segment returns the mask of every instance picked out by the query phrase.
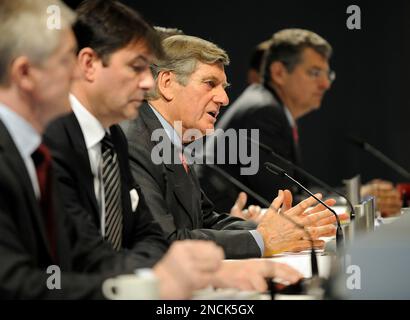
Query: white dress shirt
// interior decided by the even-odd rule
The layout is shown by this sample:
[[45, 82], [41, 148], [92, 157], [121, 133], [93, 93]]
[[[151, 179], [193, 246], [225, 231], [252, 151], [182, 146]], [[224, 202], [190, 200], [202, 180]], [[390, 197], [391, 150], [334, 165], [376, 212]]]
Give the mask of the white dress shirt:
[[289, 110], [285, 105], [284, 107], [284, 111], [289, 124], [291, 128], [294, 128], [296, 126], [296, 122], [293, 117]]

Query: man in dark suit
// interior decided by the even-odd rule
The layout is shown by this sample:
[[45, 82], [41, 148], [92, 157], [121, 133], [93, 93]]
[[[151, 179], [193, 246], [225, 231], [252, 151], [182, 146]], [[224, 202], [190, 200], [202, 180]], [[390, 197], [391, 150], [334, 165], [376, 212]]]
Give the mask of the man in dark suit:
[[[148, 104], [144, 103], [141, 107], [138, 119], [130, 123], [129, 127], [123, 127], [125, 133], [129, 138], [131, 166], [134, 177], [138, 179], [148, 203], [155, 217], [162, 227], [165, 234], [171, 241], [179, 239], [212, 239], [225, 247], [225, 251], [228, 258], [243, 258], [261, 256], [260, 250], [248, 231], [239, 229], [251, 230], [257, 228], [253, 223], [214, 212], [212, 205], [200, 188], [195, 172], [191, 169], [187, 174], [180, 163], [154, 164], [151, 160], [151, 152], [155, 145], [151, 140], [151, 134], [156, 130], [163, 128], [161, 124]], [[174, 145], [170, 143], [172, 155], [176, 151]], [[240, 247], [237, 243], [243, 243]]]
[[[100, 287], [106, 278], [121, 274], [134, 273], [135, 269], [146, 266], [145, 260], [132, 253], [116, 252], [103, 240], [89, 217], [81, 214], [67, 214], [60, 199], [61, 191], [55, 178], [48, 147], [41, 143], [41, 135], [50, 121], [70, 110], [68, 97], [75, 61], [76, 41], [70, 26], [76, 15], [62, 3], [56, 0], [31, 1], [21, 0], [17, 2], [5, 1], [0, 4], [0, 30], [2, 37], [0, 44], [0, 259], [0, 299], [75, 299], [104, 298]], [[161, 298], [187, 298], [195, 289], [207, 286], [214, 277], [223, 256], [222, 251], [213, 244], [188, 241], [173, 245], [163, 259], [155, 265], [153, 272], [159, 281]], [[58, 4], [59, 10], [58, 27], [44, 28], [50, 20], [48, 7]]]
[[[185, 159], [186, 154], [183, 149], [183, 143], [192, 142], [192, 137], [199, 138], [211, 131], [220, 108], [229, 102], [225, 90], [227, 84], [224, 67], [229, 61], [227, 54], [214, 44], [199, 38], [182, 35], [175, 35], [162, 41], [165, 52], [165, 58], [156, 60], [153, 66], [156, 86], [148, 95], [148, 103], [141, 106], [140, 115], [136, 120], [124, 123], [123, 128], [129, 143], [131, 169], [134, 176], [139, 182], [148, 204], [155, 217], [170, 240], [185, 239], [210, 239], [223, 247], [228, 258], [238, 258], [268, 256], [274, 252], [285, 250], [299, 250], [310, 246], [309, 242], [292, 232], [301, 232], [294, 225], [274, 213], [274, 207], [270, 208], [264, 220], [258, 226], [233, 217], [213, 211], [213, 206], [202, 191], [193, 168], [188, 165], [189, 159]], [[334, 227], [321, 220], [324, 224], [323, 228], [316, 229], [319, 234], [334, 234]], [[321, 217], [327, 221], [332, 219], [328, 212], [321, 212]], [[285, 235], [281, 235], [286, 228], [293, 231]], [[295, 210], [302, 214], [301, 206], [297, 206]], [[278, 198], [285, 197], [282, 191]], [[307, 220], [303, 217], [303, 223], [308, 224]]]
[[[296, 29], [284, 29], [274, 34], [271, 39], [259, 44], [254, 54], [250, 71], [258, 79], [254, 69], [259, 70], [260, 84], [251, 84], [232, 105], [217, 124], [217, 128], [225, 130], [232, 129], [259, 129], [259, 141], [264, 144], [281, 156], [299, 166], [303, 167], [299, 145], [299, 139], [297, 127], [297, 120], [320, 107], [321, 100], [335, 78], [334, 72], [329, 69], [329, 61], [332, 51], [330, 44], [318, 35], [308, 30]], [[287, 180], [274, 176], [267, 172], [263, 165], [267, 161], [273, 162], [277, 160], [266, 151], [261, 149], [258, 160], [259, 171], [253, 175], [241, 175], [240, 167], [227, 164], [220, 164], [221, 168], [268, 200], [278, 189], [292, 186]], [[216, 174], [206, 167], [201, 167], [198, 173], [202, 186], [209, 191], [208, 195], [219, 210], [227, 210], [235, 200], [239, 191]], [[399, 193], [389, 181], [373, 180], [362, 187], [361, 196], [372, 195], [376, 197], [379, 210], [385, 215], [397, 214], [401, 206]], [[215, 143], [213, 139], [209, 139], [206, 148], [206, 156], [212, 158], [224, 152], [215, 148]], [[304, 179], [283, 163], [279, 164], [304, 183]], [[251, 146], [249, 141], [239, 139], [234, 143]], [[256, 199], [250, 198], [251, 203], [259, 203]], [[262, 60], [262, 51], [267, 53]], [[238, 212], [237, 216], [243, 216]]]
[[77, 58], [77, 64], [79, 76], [73, 83], [70, 101], [74, 112], [53, 122], [47, 129], [44, 140], [51, 150], [66, 209], [73, 214], [80, 211], [87, 212], [101, 234], [116, 250], [125, 249], [131, 250], [145, 261], [147, 267], [152, 267], [165, 252], [168, 245], [159, 226], [153, 219], [140, 188], [132, 177], [129, 166], [127, 141], [117, 123], [122, 120], [135, 117], [145, 91], [152, 87], [153, 81], [149, 65], [154, 55], [161, 55], [160, 42], [153, 29], [132, 10], [119, 3], [108, 1], [89, 1], [83, 3], [77, 10], [79, 19], [73, 27], [79, 43], [79, 52]]

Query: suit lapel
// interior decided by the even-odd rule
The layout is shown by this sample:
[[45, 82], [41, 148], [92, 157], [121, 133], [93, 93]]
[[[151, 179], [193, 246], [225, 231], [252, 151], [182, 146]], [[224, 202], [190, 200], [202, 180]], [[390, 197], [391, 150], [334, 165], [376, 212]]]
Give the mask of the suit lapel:
[[74, 113], [70, 113], [64, 120], [65, 125], [71, 146], [74, 151], [76, 160], [74, 163], [78, 172], [78, 176], [77, 176], [80, 181], [80, 185], [85, 186], [85, 192], [89, 201], [90, 201], [97, 224], [98, 226], [100, 223], [100, 213], [95, 194], [94, 187], [94, 179], [91, 168], [87, 149], [82, 131], [77, 119], [76, 118]]
[[41, 239], [51, 259], [51, 250], [47, 239], [44, 220], [42, 214], [38, 201], [35, 196], [34, 190], [27, 169], [23, 160], [12, 139], [2, 121], [0, 119], [0, 148], [3, 148], [5, 157], [16, 178], [18, 179], [27, 200], [30, 205], [36, 226], [39, 231]]
[[170, 166], [174, 168], [169, 173], [169, 177], [172, 182], [173, 192], [183, 209], [186, 213], [190, 219], [193, 226], [197, 226], [197, 222], [195, 218], [194, 209], [193, 193], [192, 191], [193, 185], [183, 167], [182, 164], [175, 164], [171, 165], [167, 165], [167, 170]]

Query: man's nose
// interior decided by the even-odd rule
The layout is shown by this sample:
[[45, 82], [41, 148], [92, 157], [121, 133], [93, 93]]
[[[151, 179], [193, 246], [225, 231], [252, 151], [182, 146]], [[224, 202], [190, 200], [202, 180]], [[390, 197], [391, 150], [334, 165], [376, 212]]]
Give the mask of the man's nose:
[[229, 103], [229, 98], [226, 92], [225, 88], [221, 87], [217, 94], [215, 95], [214, 100], [217, 103], [221, 106], [227, 106]]
[[149, 90], [154, 87], [155, 83], [150, 67], [143, 73], [142, 77], [143, 77], [140, 82], [140, 86], [142, 89]]

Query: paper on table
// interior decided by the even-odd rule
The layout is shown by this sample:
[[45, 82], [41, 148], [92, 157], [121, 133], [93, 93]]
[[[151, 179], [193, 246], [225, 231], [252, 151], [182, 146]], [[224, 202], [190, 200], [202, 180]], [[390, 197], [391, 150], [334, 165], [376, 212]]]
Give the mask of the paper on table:
[[[285, 263], [291, 266], [297, 270], [302, 273], [305, 278], [309, 278], [312, 276], [311, 267], [310, 252], [296, 255], [284, 255], [270, 258], [272, 261]], [[319, 274], [319, 276], [324, 278], [328, 278], [330, 273], [331, 268], [332, 256], [328, 255], [317, 254]]]

